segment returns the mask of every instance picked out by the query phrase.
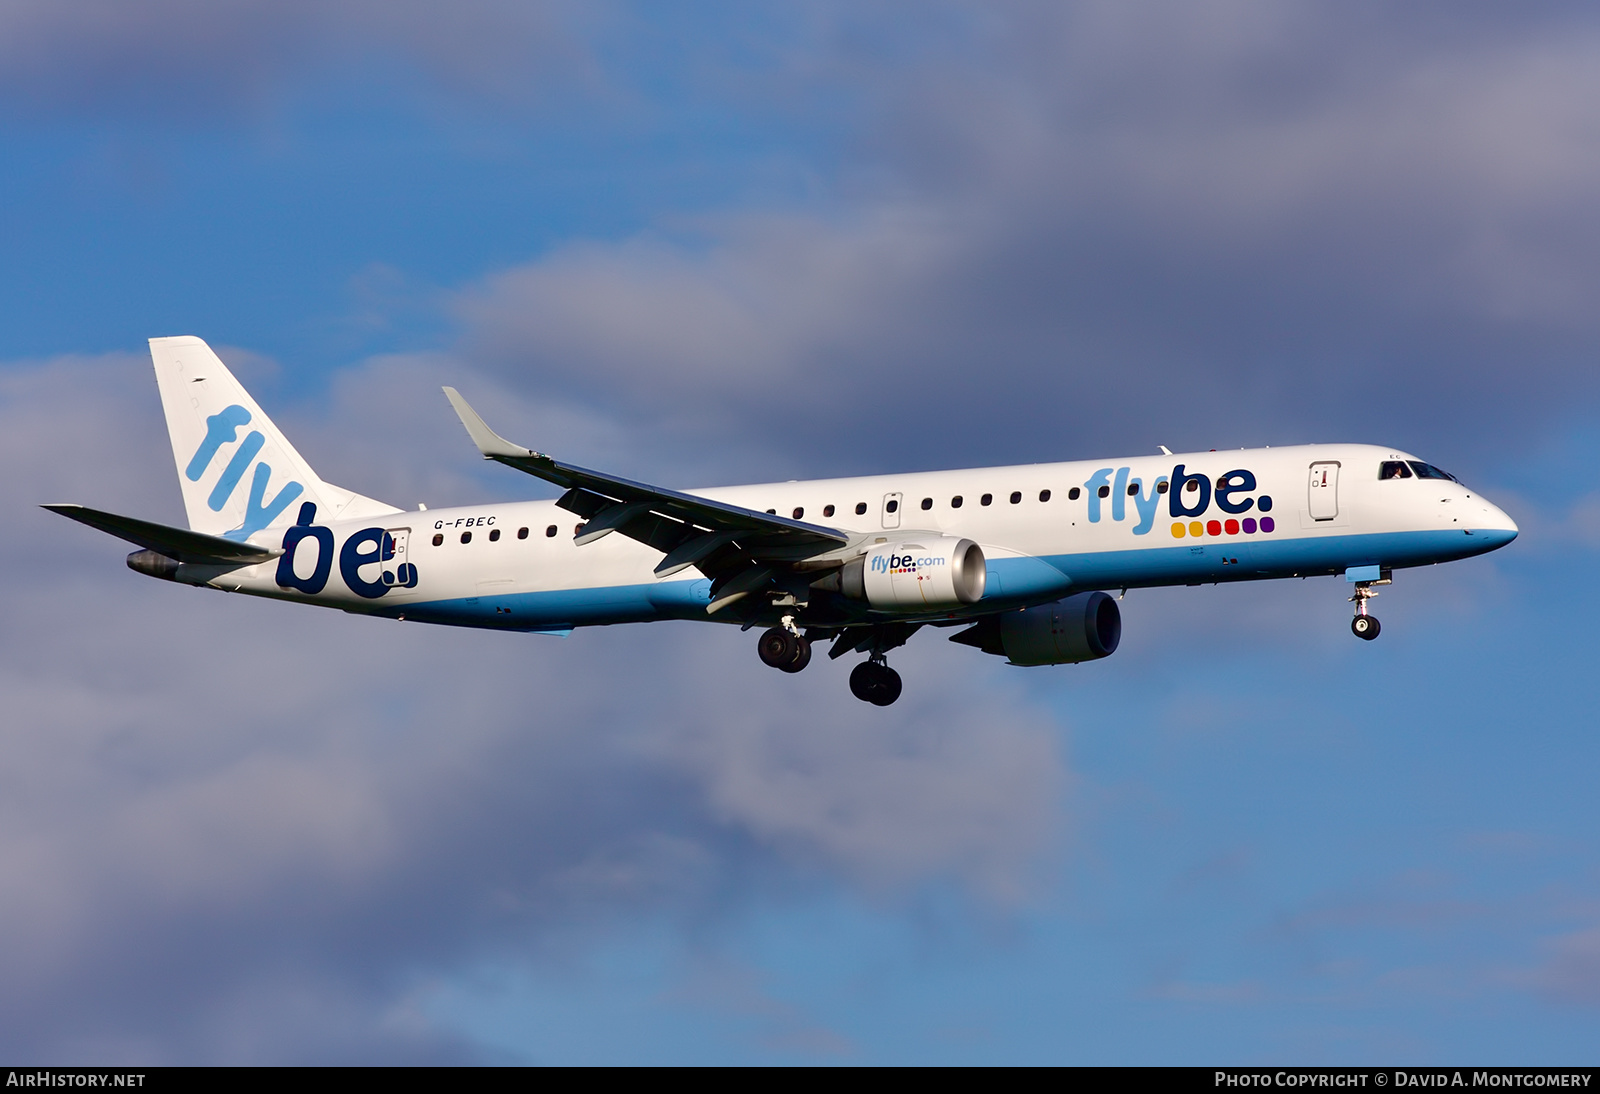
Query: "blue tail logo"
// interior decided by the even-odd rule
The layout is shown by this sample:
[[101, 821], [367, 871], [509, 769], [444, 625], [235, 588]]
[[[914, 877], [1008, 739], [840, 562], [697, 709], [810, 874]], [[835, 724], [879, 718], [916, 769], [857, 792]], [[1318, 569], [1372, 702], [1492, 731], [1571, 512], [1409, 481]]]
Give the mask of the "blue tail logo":
[[[269, 502], [266, 498], [266, 490], [272, 474], [272, 467], [263, 460], [256, 462], [246, 502], [244, 520], [239, 528], [224, 533], [224, 538], [241, 541], [272, 523], [304, 490], [301, 483], [290, 481]], [[235, 441], [240, 427], [248, 424], [252, 418], [251, 411], [234, 403], [206, 419], [206, 434], [185, 469], [185, 476], [196, 483], [215, 461], [223, 446]], [[238, 488], [245, 474], [265, 443], [265, 436], [258, 430], [251, 430], [237, 448], [208, 496], [207, 505], [215, 512], [220, 512]]]

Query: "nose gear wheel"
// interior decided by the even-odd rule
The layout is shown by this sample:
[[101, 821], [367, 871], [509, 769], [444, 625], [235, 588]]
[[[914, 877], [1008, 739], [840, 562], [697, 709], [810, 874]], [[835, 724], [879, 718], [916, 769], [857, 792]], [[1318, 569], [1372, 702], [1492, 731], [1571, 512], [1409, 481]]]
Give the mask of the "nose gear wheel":
[[1368, 612], [1367, 601], [1380, 595], [1371, 587], [1375, 584], [1389, 584], [1390, 580], [1386, 577], [1376, 582], [1356, 582], [1354, 589], [1354, 594], [1348, 599], [1355, 604], [1355, 614], [1351, 625], [1352, 633], [1359, 638], [1370, 641], [1379, 635], [1381, 628], [1379, 620]]

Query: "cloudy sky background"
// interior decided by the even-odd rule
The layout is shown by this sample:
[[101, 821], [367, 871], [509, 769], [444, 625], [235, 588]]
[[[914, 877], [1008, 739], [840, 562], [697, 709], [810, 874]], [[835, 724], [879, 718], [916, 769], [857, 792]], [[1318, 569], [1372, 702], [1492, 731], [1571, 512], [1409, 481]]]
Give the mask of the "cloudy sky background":
[[[9, 518], [0, 529], [0, 1056], [19, 1062], [1590, 1062], [1600, 1016], [1600, 840], [1593, 684], [1600, 501], [1600, 21], [1586, 5], [958, 4], [785, 6], [367, 2], [21, 1], [0, 8], [0, 490]], [[207, 338], [327, 479], [404, 506], [543, 495], [538, 483], [477, 461], [437, 388], [455, 383], [508, 435], [573, 460], [673, 486], [1334, 439], [1396, 444], [1451, 469], [1514, 513], [1525, 534], [1499, 555], [1399, 577], [1375, 605], [1386, 629], [1371, 646], [1350, 637], [1342, 582], [1130, 593], [1123, 649], [1103, 664], [1022, 671], [926, 635], [895, 656], [907, 697], [885, 712], [849, 698], [843, 662], [781, 677], [731, 628], [676, 624], [540, 638], [432, 630], [175, 588], [126, 571], [118, 544], [34, 508], [63, 499], [178, 523], [183, 515], [143, 339], [180, 332]]]

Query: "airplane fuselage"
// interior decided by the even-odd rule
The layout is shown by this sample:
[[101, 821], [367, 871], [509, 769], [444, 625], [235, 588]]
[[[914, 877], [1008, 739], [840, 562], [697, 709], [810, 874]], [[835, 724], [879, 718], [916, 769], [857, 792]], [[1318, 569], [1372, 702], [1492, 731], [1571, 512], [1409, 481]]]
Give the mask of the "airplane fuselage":
[[[1448, 478], [1380, 478], [1380, 469], [1397, 462], [1427, 467], [1408, 453], [1366, 445], [1337, 444], [1195, 453], [737, 486], [691, 491], [698, 496], [842, 531], [856, 544], [908, 544], [938, 537], [968, 538], [982, 547], [987, 579], [981, 599], [971, 604], [886, 612], [822, 591], [790, 609], [802, 625], [959, 619], [1048, 602], [1082, 591], [1393, 570], [1459, 559], [1496, 549], [1517, 535], [1513, 521], [1474, 491]], [[174, 575], [178, 581], [409, 620], [520, 631], [560, 632], [574, 627], [680, 618], [749, 623], [751, 615], [734, 612], [708, 617], [712, 582], [692, 568], [663, 579], [653, 574], [663, 553], [619, 534], [576, 545], [584, 520], [550, 500], [416, 511], [323, 526], [317, 523], [259, 531], [248, 540], [285, 554], [242, 569], [183, 564]]]

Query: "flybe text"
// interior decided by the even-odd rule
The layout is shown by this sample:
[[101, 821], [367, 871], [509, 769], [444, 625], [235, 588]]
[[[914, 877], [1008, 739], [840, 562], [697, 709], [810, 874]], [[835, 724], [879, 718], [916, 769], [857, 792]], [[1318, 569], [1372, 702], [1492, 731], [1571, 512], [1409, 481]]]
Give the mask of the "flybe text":
[[945, 565], [946, 559], [939, 557], [902, 555], [892, 553], [885, 555], [874, 555], [870, 561], [871, 569], [875, 572], [890, 573], [915, 571], [920, 568]]
[[[268, 527], [305, 490], [301, 482], [286, 482], [270, 500], [265, 494], [274, 471], [266, 459], [256, 460], [266, 442], [266, 436], [259, 430], [251, 430], [233, 452], [209, 494], [206, 505], [214, 512], [221, 512], [229, 502], [253, 463], [255, 467], [246, 499], [242, 525], [238, 528], [224, 533], [224, 538], [243, 541], [256, 532]], [[184, 473], [191, 482], [199, 482], [218, 457], [223, 447], [236, 441], [239, 428], [250, 423], [253, 415], [244, 406], [233, 404], [206, 418], [206, 434], [188, 462]]]
[[[1098, 523], [1108, 516], [1115, 523], [1130, 519], [1129, 503], [1133, 510], [1133, 535], [1146, 535], [1154, 529], [1161, 514], [1163, 495], [1173, 537], [1270, 533], [1276, 529], [1275, 520], [1267, 515], [1273, 508], [1272, 496], [1258, 492], [1257, 476], [1249, 469], [1234, 469], [1212, 479], [1203, 473], [1189, 472], [1184, 464], [1177, 464], [1170, 474], [1159, 474], [1149, 481], [1133, 474], [1132, 467], [1098, 469], [1084, 484], [1089, 522]], [[1214, 508], [1218, 519], [1200, 520]]]

